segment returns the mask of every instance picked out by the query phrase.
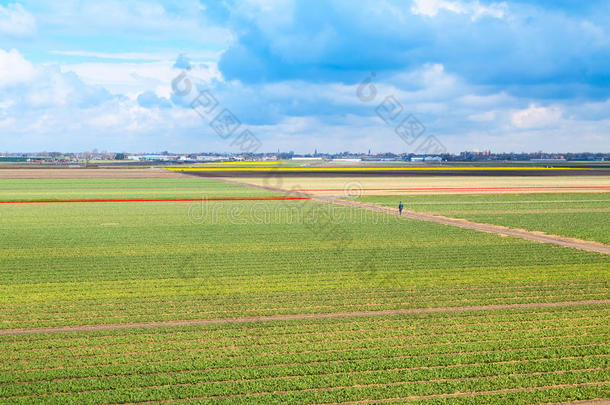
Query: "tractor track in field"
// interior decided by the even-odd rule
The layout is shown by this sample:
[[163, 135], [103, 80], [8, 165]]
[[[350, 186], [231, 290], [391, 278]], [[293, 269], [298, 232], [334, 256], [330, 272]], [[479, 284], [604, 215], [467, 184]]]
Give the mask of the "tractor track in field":
[[602, 243], [526, 230], [522, 229], [510, 228], [498, 225], [487, 224], [474, 222], [463, 219], [453, 218], [430, 214], [412, 211], [404, 211], [401, 216], [397, 209], [353, 201], [353, 200], [330, 197], [315, 196], [298, 190], [287, 190], [275, 187], [257, 185], [220, 178], [222, 179], [218, 179], [227, 183], [264, 189], [268, 191], [288, 193], [290, 195], [308, 198], [314, 201], [322, 202], [374, 211], [418, 220], [437, 223], [445, 225], [452, 226], [505, 236], [514, 237], [537, 242], [552, 244], [592, 252], [610, 255], [610, 246]]
[[22, 329], [10, 329], [0, 330], [0, 336], [25, 335], [44, 333], [82, 332], [117, 330], [143, 328], [172, 327], [230, 324], [238, 324], [279, 321], [288, 321], [314, 319], [339, 319], [346, 318], [403, 315], [427, 313], [447, 313], [473, 311], [486, 311], [516, 309], [587, 306], [596, 305], [610, 305], [610, 299], [604, 300], [568, 301], [562, 302], [507, 304], [469, 306], [457, 307], [415, 308], [392, 310], [346, 312], [330, 313], [294, 314], [208, 319], [167, 321], [163, 322], [138, 322], [115, 324], [83, 325], [52, 327], [46, 327]]

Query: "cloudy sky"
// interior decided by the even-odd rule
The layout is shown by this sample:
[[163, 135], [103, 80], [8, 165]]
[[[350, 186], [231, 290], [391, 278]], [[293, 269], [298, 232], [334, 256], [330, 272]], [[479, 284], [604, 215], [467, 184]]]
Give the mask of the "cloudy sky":
[[[171, 1], [65, 0], [56, 2], [39, 0], [0, 1], [0, 152], [69, 151], [101, 150], [139, 152], [240, 151], [231, 138], [246, 129], [260, 139], [263, 151], [335, 151], [410, 152], [415, 147], [397, 136], [395, 128], [408, 116], [415, 118], [451, 152], [466, 150], [519, 151], [610, 151], [610, 0], [529, 0], [507, 1], [431, 0], [191, 0]], [[225, 108], [242, 123], [233, 136], [222, 137], [208, 124]], [[207, 107], [201, 116], [190, 107], [192, 100], [204, 93]], [[171, 81], [185, 73], [174, 88]]]

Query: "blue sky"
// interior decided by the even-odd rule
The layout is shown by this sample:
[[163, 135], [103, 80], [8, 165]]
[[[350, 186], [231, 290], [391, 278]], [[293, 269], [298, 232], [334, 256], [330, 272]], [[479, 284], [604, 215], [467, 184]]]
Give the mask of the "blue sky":
[[[610, 151], [610, 1], [586, 1], [350, 0], [259, 0], [109, 1], [70, 0], [54, 2], [36, 0], [0, 1], [0, 6], [0, 130], [3, 152], [110, 150], [135, 152], [168, 150], [178, 152], [203, 151], [238, 152], [239, 146], [217, 135], [205, 119], [190, 108], [190, 100], [172, 94], [171, 82], [188, 65], [188, 76], [195, 88], [212, 94], [221, 108], [228, 108], [262, 143], [261, 151], [335, 151], [413, 152], [414, 145], [405, 142], [393, 131], [397, 123], [385, 123], [376, 113], [378, 105], [390, 96], [402, 106], [402, 116], [412, 114], [452, 153], [464, 150], [521, 151]], [[356, 91], [361, 82], [370, 77], [378, 95], [368, 102], [358, 98]]]

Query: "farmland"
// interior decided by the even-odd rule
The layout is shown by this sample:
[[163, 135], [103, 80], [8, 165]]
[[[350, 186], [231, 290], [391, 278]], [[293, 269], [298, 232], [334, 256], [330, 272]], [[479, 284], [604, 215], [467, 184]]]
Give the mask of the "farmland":
[[511, 403], [517, 399], [522, 402], [557, 401], [608, 396], [608, 336], [607, 310], [592, 307], [575, 310], [503, 311], [492, 313], [468, 313], [450, 316], [434, 315], [372, 319], [262, 323], [246, 327], [230, 325], [201, 328], [179, 328], [62, 335], [47, 337], [4, 337], [0, 393], [11, 402], [30, 402], [34, 398], [50, 402], [132, 402], [173, 399], [198, 399], [229, 404], [238, 399], [259, 403], [280, 401], [331, 402], [402, 397], [451, 397], [454, 392], [480, 392], [460, 399]]
[[[539, 403], [610, 397], [609, 370], [610, 260], [608, 256], [409, 219], [306, 200], [212, 201], [216, 198], [278, 197], [281, 193], [193, 177], [170, 179], [81, 179], [7, 180], [0, 184], [0, 200], [22, 200], [198, 198], [203, 195], [211, 201], [151, 201], [26, 204], [0, 204], [0, 403], [130, 403], [167, 400], [198, 400], [211, 403], [340, 402], [392, 399], [419, 402], [452, 402]], [[588, 194], [578, 195], [590, 208], [605, 208]], [[27, 328], [75, 328], [69, 332], [50, 329], [37, 334]], [[447, 196], [446, 210], [456, 209], [449, 199], [469, 196]], [[429, 197], [419, 196], [408, 204], [430, 202]], [[366, 197], [383, 204], [385, 197]], [[506, 195], [488, 198], [520, 198]]]
[[0, 181], [0, 201], [23, 200], [41, 200], [122, 199], [203, 198], [207, 196], [218, 198], [245, 197], [258, 197], [281, 196], [281, 193], [271, 193], [258, 189], [251, 189], [201, 178], [181, 178], [177, 180], [173, 178], [140, 178], [136, 179], [124, 178], [73, 178], [69, 179], [8, 179]]
[[479, 195], [407, 196], [368, 196], [361, 198], [361, 201], [381, 204], [387, 206], [396, 206], [398, 198], [406, 204], [408, 209], [451, 217], [467, 219], [472, 221], [506, 226], [595, 241], [610, 245], [610, 193], [550, 193], [552, 194], [512, 195]]
[[398, 177], [378, 177], [374, 176], [358, 177], [350, 177], [346, 175], [335, 177], [282, 177], [279, 171], [265, 177], [237, 177], [233, 179], [244, 183], [261, 186], [269, 186], [291, 190], [300, 190], [313, 195], [343, 195], [345, 186], [349, 185], [353, 188], [358, 190], [358, 194], [369, 196], [390, 195], [397, 196], [401, 195], [450, 194], [468, 194], [477, 193], [498, 194], [566, 192], [579, 192], [590, 193], [610, 190], [610, 175], [586, 176], [575, 175], [571, 176], [468, 176], [448, 175], [412, 177], [408, 176]]

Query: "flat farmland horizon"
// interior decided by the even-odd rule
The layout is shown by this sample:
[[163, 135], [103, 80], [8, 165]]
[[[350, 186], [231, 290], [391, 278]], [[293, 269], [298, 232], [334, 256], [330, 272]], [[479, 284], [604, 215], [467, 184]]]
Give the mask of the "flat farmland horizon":
[[0, 404], [237, 404], [610, 405], [610, 1], [474, 0], [280, 0], [173, 0], [69, 1], [12, 0], [0, 2], [0, 388]]
[[[333, 188], [348, 190], [347, 201], [366, 205], [344, 206], [306, 194], [296, 201], [290, 190], [239, 185], [242, 179], [227, 181], [182, 175], [174, 178], [7, 179], [0, 184], [0, 201], [49, 201], [44, 204], [0, 204], [0, 403], [133, 403], [177, 401], [274, 403], [281, 402], [319, 403], [385, 401], [436, 403], [545, 403], [610, 397], [609, 367], [610, 255], [398, 216], [369, 209], [367, 204], [393, 207], [402, 199], [407, 210], [510, 225], [511, 215], [529, 221], [531, 231], [552, 231], [608, 244], [609, 193], [475, 194], [377, 195], [355, 191], [354, 178], [308, 179], [302, 189]], [[575, 186], [569, 177], [550, 183], [545, 179], [486, 180], [504, 187]], [[390, 177], [356, 185], [373, 188], [406, 186]], [[586, 187], [605, 186], [596, 176]], [[434, 178], [432, 187], [444, 185]]]

